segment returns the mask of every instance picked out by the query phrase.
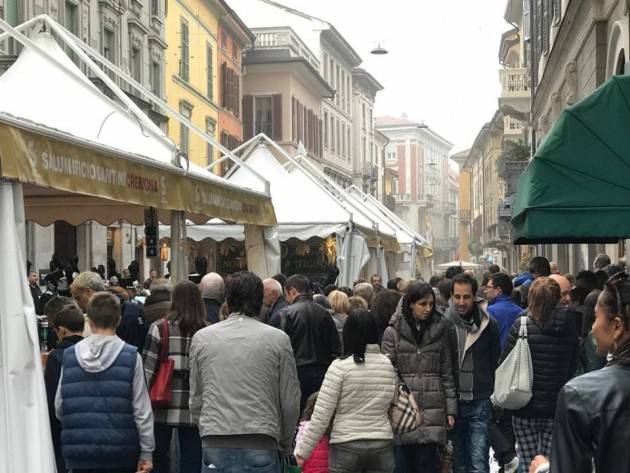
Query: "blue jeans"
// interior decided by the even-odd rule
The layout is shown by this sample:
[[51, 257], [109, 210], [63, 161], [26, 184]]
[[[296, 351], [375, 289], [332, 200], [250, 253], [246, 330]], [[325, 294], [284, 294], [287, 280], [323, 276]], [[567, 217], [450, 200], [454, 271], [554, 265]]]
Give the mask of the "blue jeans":
[[205, 473], [240, 473], [245, 472], [268, 473], [281, 473], [281, 466], [277, 450], [269, 450], [238, 448], [203, 448], [203, 466], [202, 471]]
[[490, 445], [489, 434], [492, 417], [492, 406], [490, 400], [476, 400], [478, 401], [465, 402], [459, 401], [458, 406], [458, 413], [452, 435], [454, 446], [454, 473], [489, 473], [489, 449]]

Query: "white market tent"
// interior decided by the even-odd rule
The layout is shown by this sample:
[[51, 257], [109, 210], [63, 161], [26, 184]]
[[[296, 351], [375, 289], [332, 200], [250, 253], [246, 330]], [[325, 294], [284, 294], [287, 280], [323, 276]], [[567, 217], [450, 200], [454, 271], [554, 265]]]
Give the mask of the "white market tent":
[[[114, 74], [166, 109], [165, 104], [47, 16], [41, 16], [15, 28], [0, 19], [0, 41], [10, 37], [24, 47], [16, 61], [0, 78], [0, 218], [3, 223], [0, 227], [0, 261], [5, 275], [0, 282], [0, 471], [51, 473], [55, 471], [40, 357], [35, 314], [25, 273], [25, 221], [29, 219], [45, 225], [59, 219], [74, 223], [92, 220], [107, 223], [120, 219], [141, 224], [146, 207], [156, 208], [163, 221], [170, 219], [172, 239], [180, 241], [185, 237], [185, 217], [202, 223], [215, 216], [243, 223], [247, 229], [259, 228], [257, 243], [262, 239], [262, 226], [274, 226], [276, 221], [269, 193], [244, 189], [198, 168], [185, 169], [178, 149], [90, 58], [98, 60]], [[45, 23], [81, 60], [89, 71], [100, 78], [116, 97], [116, 102], [102, 94], [69, 59], [51, 35], [33, 32], [32, 39], [20, 32]], [[174, 259], [174, 265], [178, 270], [174, 277], [187, 275], [187, 271]], [[241, 161], [216, 142], [215, 146], [236, 162]], [[172, 253], [182, 262], [180, 247]]]
[[430, 274], [430, 259], [433, 253], [431, 245], [426, 239], [416, 232], [411, 229], [402, 219], [375, 198], [353, 185], [346, 189], [347, 193], [357, 200], [375, 215], [389, 222], [397, 231], [397, 237], [403, 254], [409, 254], [409, 265], [408, 272], [404, 271], [400, 275], [407, 277], [415, 277], [417, 266], [420, 266], [420, 270], [422, 274]]
[[438, 265], [438, 269], [447, 269], [450, 267], [460, 267], [464, 269], [478, 269], [482, 268], [482, 265], [470, 262], [459, 260], [449, 262]]
[[[336, 235], [339, 243], [337, 250], [337, 265], [340, 271], [339, 281], [343, 284], [348, 285], [358, 278], [362, 267], [369, 261], [369, 244], [380, 241], [376, 223], [368, 217], [365, 211], [354, 206], [348, 201], [341, 200], [320, 184], [317, 178], [290, 157], [270, 139], [263, 135], [258, 135], [234, 151], [246, 150], [242, 158], [250, 168], [238, 167], [228, 177], [229, 181], [255, 190], [261, 185], [251, 170], [261, 172], [269, 182], [271, 196], [278, 222], [277, 231], [277, 240], [284, 241], [294, 238], [304, 241], [312, 237], [326, 238], [331, 235]], [[216, 219], [204, 225], [188, 225], [187, 234], [190, 239], [200, 242], [208, 238], [218, 242], [230, 238], [239, 241], [243, 240], [244, 231], [241, 225], [227, 224]], [[287, 160], [283, 165], [273, 153], [270, 147]]]

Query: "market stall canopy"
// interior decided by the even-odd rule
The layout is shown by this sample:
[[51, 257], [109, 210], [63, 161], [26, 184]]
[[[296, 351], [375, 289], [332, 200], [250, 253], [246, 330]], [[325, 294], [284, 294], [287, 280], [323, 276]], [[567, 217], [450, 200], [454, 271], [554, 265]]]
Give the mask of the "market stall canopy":
[[481, 265], [470, 262], [459, 260], [444, 263], [437, 266], [440, 269], [447, 269], [451, 267], [460, 267], [464, 269], [479, 269], [483, 267]]
[[369, 211], [373, 215], [381, 220], [386, 222], [395, 229], [398, 242], [406, 247], [417, 246], [423, 249], [421, 257], [431, 257], [433, 253], [431, 245], [426, 239], [414, 231], [393, 212], [372, 196], [364, 192], [354, 185], [346, 189], [347, 193], [354, 198]]
[[[295, 238], [305, 241], [312, 237], [325, 238], [333, 234], [343, 235], [351, 221], [365, 236], [369, 246], [378, 246], [380, 241], [377, 222], [348, 198], [335, 195], [316, 183], [318, 178], [308, 174], [308, 170], [298, 166], [284, 166], [261, 139], [254, 139], [255, 146], [244, 158], [247, 164], [252, 170], [262, 173], [269, 182], [271, 195], [278, 222], [278, 233], [281, 241]], [[239, 241], [243, 239], [243, 227], [239, 225], [230, 225], [214, 219], [206, 225], [188, 226], [188, 237], [196, 241], [210, 238], [216, 241], [232, 238]], [[228, 177], [229, 181], [243, 187], [261, 191], [263, 185], [250, 169], [239, 167]], [[395, 239], [395, 230], [388, 226], [384, 226], [390, 239]]]
[[69, 58], [50, 34], [40, 33], [31, 39], [35, 46], [24, 48], [16, 61], [0, 78], [0, 160], [2, 177], [17, 180], [24, 184], [26, 218], [45, 226], [61, 219], [75, 225], [91, 219], [106, 225], [117, 220], [126, 220], [135, 224], [144, 223], [144, 208], [154, 207], [161, 211], [160, 220], [169, 221], [165, 211], [183, 210], [191, 220], [201, 224], [214, 216], [231, 221], [261, 225], [273, 225], [276, 221], [270, 198], [264, 193], [245, 189], [192, 164], [187, 174], [178, 165], [177, 148], [167, 137], [148, 132], [142, 120], [104, 95]]
[[545, 139], [519, 180], [512, 221], [516, 233], [515, 244], [560, 243], [598, 243], [613, 242], [630, 237], [630, 76], [613, 76], [590, 96], [564, 111]]

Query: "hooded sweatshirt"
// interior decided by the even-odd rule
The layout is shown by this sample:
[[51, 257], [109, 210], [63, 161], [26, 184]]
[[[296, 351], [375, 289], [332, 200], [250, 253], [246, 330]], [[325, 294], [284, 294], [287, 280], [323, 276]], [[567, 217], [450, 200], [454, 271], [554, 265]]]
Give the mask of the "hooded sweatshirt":
[[[153, 430], [153, 413], [148, 393], [141, 357], [137, 353], [133, 383], [133, 412], [140, 442], [140, 460], [151, 460], [155, 446]], [[117, 359], [126, 343], [117, 336], [113, 336], [97, 334], [93, 334], [75, 345], [75, 350], [78, 363], [82, 369], [90, 373], [98, 373], [107, 370]], [[55, 399], [55, 409], [57, 418], [61, 420], [62, 416], [62, 400], [61, 389], [63, 377], [63, 369], [62, 369], [58, 388]]]

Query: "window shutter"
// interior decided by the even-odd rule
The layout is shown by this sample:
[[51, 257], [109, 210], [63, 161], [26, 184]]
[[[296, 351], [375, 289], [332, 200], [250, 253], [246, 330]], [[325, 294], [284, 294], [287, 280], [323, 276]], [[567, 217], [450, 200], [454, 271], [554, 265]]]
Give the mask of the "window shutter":
[[282, 140], [282, 94], [274, 94], [272, 97], [272, 140]]
[[254, 97], [251, 95], [243, 95], [243, 134], [245, 141], [253, 137], [254, 130], [253, 125], [254, 125], [253, 114], [253, 101]]
[[297, 142], [304, 141], [303, 138], [303, 107], [302, 105], [298, 100], [297, 105]]
[[227, 109], [228, 105], [228, 70], [226, 62], [221, 63], [221, 77], [220, 81], [221, 87], [221, 106]]
[[322, 127], [323, 122], [320, 118], [318, 121], [318, 126], [317, 135], [318, 139], [317, 156], [321, 157], [323, 154], [322, 146], [323, 142]]
[[234, 88], [234, 96], [233, 100], [234, 108], [233, 110], [234, 114], [237, 118], [240, 117], [240, 109], [239, 105], [240, 101], [240, 75], [236, 70], [233, 74]]
[[292, 134], [291, 138], [293, 143], [297, 142], [296, 137], [297, 139], [296, 116], [296, 98], [292, 96], [291, 103], [291, 124]]

